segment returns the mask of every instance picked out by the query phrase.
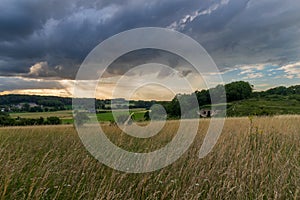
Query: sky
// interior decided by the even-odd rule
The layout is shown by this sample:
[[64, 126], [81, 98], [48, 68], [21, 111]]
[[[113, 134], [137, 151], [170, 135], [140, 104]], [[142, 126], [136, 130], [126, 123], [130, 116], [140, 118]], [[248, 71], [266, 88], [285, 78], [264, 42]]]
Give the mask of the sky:
[[[121, 32], [135, 28], [148, 27], [158, 27], [171, 29], [186, 34], [201, 44], [212, 58], [216, 64], [225, 83], [241, 80], [247, 81], [254, 85], [256, 90], [263, 90], [281, 85], [286, 86], [300, 84], [300, 1], [294, 0], [153, 0], [23, 0], [0, 0], [0, 94], [27, 94], [72, 96], [76, 74], [81, 64], [92, 49], [106, 39]], [[168, 52], [147, 49], [129, 53], [122, 56], [109, 66], [107, 76], [100, 81], [100, 85], [97, 89], [97, 98], [111, 98], [113, 89], [118, 79], [134, 66], [152, 62], [162, 63], [178, 71], [178, 77], [159, 69], [155, 70], [148, 74], [136, 73], [127, 77], [127, 81], [140, 79], [144, 76], [162, 79], [166, 82], [170, 82], [170, 78], [187, 77], [193, 81], [194, 90], [206, 88], [201, 79], [195, 78], [186, 61]], [[136, 91], [133, 99], [157, 99], [166, 100], [172, 98], [173, 93], [167, 89], [156, 85], [150, 85]], [[184, 93], [184, 89], [180, 90], [180, 82], [173, 87]], [[124, 90], [131, 85], [122, 84]]]

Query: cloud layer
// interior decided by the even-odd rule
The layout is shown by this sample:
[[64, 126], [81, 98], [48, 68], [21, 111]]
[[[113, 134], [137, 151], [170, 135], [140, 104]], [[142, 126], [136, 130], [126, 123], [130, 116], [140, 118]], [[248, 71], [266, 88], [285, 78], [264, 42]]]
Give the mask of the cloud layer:
[[[187, 0], [126, 0], [122, 1], [110, 0], [26, 0], [1, 0], [0, 9], [0, 75], [3, 81], [4, 77], [16, 77], [43, 79], [73, 79], [82, 61], [95, 46], [107, 38], [122, 31], [134, 28], [150, 26], [170, 28], [187, 34], [202, 44], [215, 61], [222, 72], [234, 69], [238, 66], [248, 66], [260, 64], [267, 64], [278, 66], [287, 78], [300, 77], [292, 73], [299, 73], [298, 68], [292, 67], [293, 63], [299, 63], [300, 43], [300, 2], [292, 0], [213, 0], [209, 1]], [[113, 74], [123, 73], [134, 64], [141, 64], [132, 60], [142, 55], [145, 61], [157, 60], [175, 67], [179, 67], [185, 64], [167, 53], [156, 53], [150, 54], [146, 51], [117, 60], [112, 66], [109, 72]], [[261, 74], [250, 72], [248, 77], [261, 78]], [[191, 71], [182, 68], [182, 75], [187, 76]], [[5, 90], [2, 86], [1, 91]]]

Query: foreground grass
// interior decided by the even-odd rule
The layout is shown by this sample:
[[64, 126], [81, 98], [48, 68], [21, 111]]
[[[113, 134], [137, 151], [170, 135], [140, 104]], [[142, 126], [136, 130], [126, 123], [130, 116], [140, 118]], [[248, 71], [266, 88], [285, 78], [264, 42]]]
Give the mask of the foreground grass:
[[[197, 159], [198, 152], [208, 126], [209, 120], [202, 120], [199, 127], [199, 132], [191, 148], [177, 161], [171, 165], [155, 172], [142, 174], [129, 174], [116, 171], [109, 168], [96, 161], [84, 148], [72, 126], [56, 126], [4, 128], [0, 129], [0, 199], [7, 199], [300, 199], [300, 116], [284, 116], [283, 117], [257, 118], [250, 119], [246, 118], [233, 118], [227, 119], [222, 135], [211, 153], [203, 159]], [[122, 148], [139, 152], [157, 149], [169, 142], [178, 126], [178, 122], [170, 120], [163, 131], [149, 140], [133, 139], [122, 133], [115, 127], [103, 125], [109, 138]]]

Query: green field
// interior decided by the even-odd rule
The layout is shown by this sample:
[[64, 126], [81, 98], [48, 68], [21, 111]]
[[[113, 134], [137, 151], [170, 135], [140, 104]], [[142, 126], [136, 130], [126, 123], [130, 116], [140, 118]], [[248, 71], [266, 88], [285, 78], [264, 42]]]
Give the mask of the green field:
[[228, 108], [227, 113], [230, 116], [239, 116], [260, 115], [274, 115], [295, 114], [300, 114], [300, 101], [294, 99], [290, 99], [286, 97], [282, 97], [281, 99], [277, 97], [274, 99], [251, 99], [234, 102], [228, 104]]
[[[182, 157], [172, 164], [160, 170], [151, 173], [133, 174], [116, 171], [98, 162], [86, 151], [72, 125], [24, 127], [12, 127], [0, 128], [0, 199], [124, 199], [261, 199], [300, 199], [300, 116], [275, 116], [277, 117], [227, 118], [222, 134], [212, 152], [202, 159], [198, 159], [198, 153], [208, 126], [209, 119], [201, 120], [198, 133], [191, 147]], [[173, 137], [179, 125], [179, 121], [169, 121], [160, 133], [148, 139], [139, 139], [130, 137], [122, 132], [116, 127], [102, 124], [103, 130], [112, 142], [124, 149], [135, 152], [150, 152], [165, 146]]]
[[[20, 117], [23, 118], [35, 118], [45, 117], [43, 118], [51, 117], [55, 116], [60, 118], [61, 119], [63, 124], [72, 124], [74, 120], [73, 119], [73, 115], [71, 110], [64, 110], [66, 111], [46, 112], [38, 112], [10, 113], [10, 116], [14, 118]], [[97, 117], [99, 122], [105, 122], [114, 121], [114, 119], [113, 114], [109, 111], [105, 112], [97, 113]], [[137, 121], [141, 121], [144, 119], [144, 115], [146, 111], [147, 110], [141, 109], [132, 109], [134, 110], [130, 110], [130, 113], [134, 112], [134, 120]], [[126, 114], [126, 111], [125, 111], [119, 110], [121, 111], [116, 111], [116, 116]]]
[[[227, 109], [226, 113], [228, 117], [254, 116], [268, 116], [279, 115], [296, 114], [300, 115], [300, 100], [292, 96], [287, 96], [271, 95], [266, 97], [254, 98], [227, 103]], [[14, 118], [20, 117], [25, 118], [38, 118], [42, 117], [46, 118], [55, 116], [60, 118], [63, 124], [72, 124], [74, 120], [73, 121], [72, 110], [64, 110], [66, 111], [46, 112], [37, 112], [15, 113], [10, 113], [10, 116]], [[97, 114], [98, 122], [110, 122], [115, 120], [111, 112], [106, 110], [102, 110]], [[146, 110], [141, 108], [139, 108], [130, 110], [130, 113], [135, 112], [133, 117], [135, 121], [143, 121]], [[124, 115], [127, 113], [123, 110], [116, 110], [116, 117], [120, 115]], [[211, 105], [204, 105], [199, 108], [202, 109], [210, 109]], [[225, 104], [215, 104], [215, 109], [219, 109], [217, 107]], [[196, 113], [196, 109], [191, 109], [189, 112]]]
[[[104, 113], [97, 113], [97, 115], [98, 121], [102, 122], [109, 121], [115, 121], [114, 118], [113, 114], [111, 112], [108, 112]], [[133, 116], [135, 121], [140, 121], [144, 119], [144, 115], [146, 111], [144, 110], [140, 110], [140, 109], [138, 110], [131, 110], [130, 113], [134, 112], [134, 115]], [[116, 113], [116, 117], [120, 116], [121, 115], [125, 115], [128, 113], [125, 111], [117, 111]]]

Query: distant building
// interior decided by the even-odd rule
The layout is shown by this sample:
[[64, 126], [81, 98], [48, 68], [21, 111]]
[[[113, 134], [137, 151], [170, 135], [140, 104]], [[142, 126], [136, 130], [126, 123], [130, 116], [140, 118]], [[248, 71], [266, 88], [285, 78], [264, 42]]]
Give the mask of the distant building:
[[[33, 107], [39, 106], [35, 103], [26, 103], [28, 104], [30, 108]], [[27, 104], [25, 103], [20, 103], [15, 106], [20, 109], [25, 105], [23, 104]]]
[[28, 103], [30, 107], [34, 107], [39, 106], [35, 103]]

